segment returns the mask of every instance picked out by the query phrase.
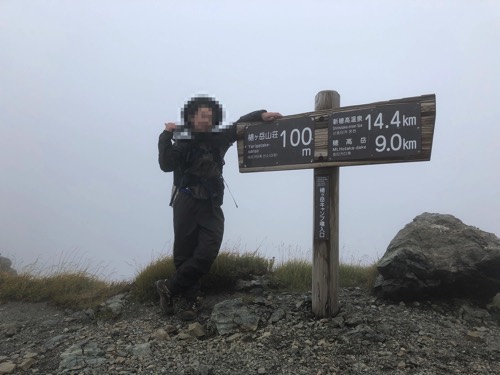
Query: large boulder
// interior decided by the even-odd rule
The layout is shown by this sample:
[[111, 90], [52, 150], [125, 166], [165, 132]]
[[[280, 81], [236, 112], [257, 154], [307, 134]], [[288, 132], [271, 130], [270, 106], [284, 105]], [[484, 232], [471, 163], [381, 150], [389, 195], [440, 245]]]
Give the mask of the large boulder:
[[386, 252], [377, 266], [380, 275], [375, 283], [375, 291], [383, 297], [404, 300], [411, 300], [429, 297], [458, 297], [473, 298], [484, 302], [491, 299], [500, 289], [500, 239], [493, 234], [465, 224], [451, 215], [423, 213], [402, 229], [390, 243]]

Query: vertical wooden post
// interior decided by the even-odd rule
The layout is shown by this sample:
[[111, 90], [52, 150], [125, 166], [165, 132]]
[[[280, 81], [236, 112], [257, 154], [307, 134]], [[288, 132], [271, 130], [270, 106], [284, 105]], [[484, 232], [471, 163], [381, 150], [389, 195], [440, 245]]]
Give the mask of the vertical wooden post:
[[[333, 316], [338, 312], [339, 306], [339, 216], [339, 167], [327, 167], [325, 168], [314, 168], [314, 184], [316, 185], [317, 178], [321, 176], [322, 181], [326, 181], [329, 185], [326, 190], [328, 193], [328, 208], [328, 234], [327, 239], [317, 238], [315, 233], [313, 240], [313, 259], [312, 282], [312, 310], [314, 315], [320, 318]], [[315, 98], [315, 111], [330, 109], [334, 109], [340, 107], [340, 95], [335, 91], [327, 90], [318, 92]], [[320, 200], [316, 197], [318, 193], [315, 185], [314, 190], [314, 221], [317, 221], [319, 207], [318, 209], [316, 202]], [[316, 227], [313, 232], [316, 233]]]

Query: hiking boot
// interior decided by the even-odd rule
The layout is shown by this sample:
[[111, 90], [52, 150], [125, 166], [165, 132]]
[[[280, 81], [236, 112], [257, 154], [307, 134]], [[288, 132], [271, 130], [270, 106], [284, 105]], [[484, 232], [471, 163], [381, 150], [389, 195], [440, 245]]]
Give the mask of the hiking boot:
[[178, 318], [182, 320], [187, 321], [193, 320], [197, 318], [198, 314], [201, 309], [202, 305], [202, 298], [198, 296], [195, 300], [189, 301], [188, 300], [186, 308], [178, 313]]
[[168, 315], [174, 315], [174, 309], [173, 298], [172, 294], [167, 285], [167, 279], [162, 279], [164, 280], [159, 280], [155, 281], [155, 286], [158, 293], [160, 297], [160, 305], [163, 311]]

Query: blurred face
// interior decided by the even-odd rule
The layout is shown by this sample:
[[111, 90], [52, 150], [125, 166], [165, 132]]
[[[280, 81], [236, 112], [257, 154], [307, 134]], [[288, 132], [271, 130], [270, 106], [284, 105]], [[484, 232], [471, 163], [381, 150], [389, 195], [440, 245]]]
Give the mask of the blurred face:
[[208, 132], [212, 129], [213, 123], [213, 116], [212, 109], [205, 107], [200, 107], [197, 111], [194, 116], [191, 117], [191, 122], [193, 125], [193, 130], [199, 132]]

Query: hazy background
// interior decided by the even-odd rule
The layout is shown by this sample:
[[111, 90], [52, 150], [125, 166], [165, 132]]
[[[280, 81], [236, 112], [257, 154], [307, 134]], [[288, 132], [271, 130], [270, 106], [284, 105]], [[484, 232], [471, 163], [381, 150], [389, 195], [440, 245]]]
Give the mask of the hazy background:
[[[159, 254], [169, 254], [173, 243], [172, 210], [168, 207], [172, 176], [160, 171], [157, 161], [157, 138], [166, 121], [180, 122], [180, 109], [193, 94], [208, 94], [216, 97], [226, 108], [226, 124], [249, 112], [261, 108], [287, 115], [313, 110], [316, 92], [326, 89], [338, 90], [343, 106], [435, 93], [437, 98], [436, 124], [431, 162], [340, 168], [340, 236], [341, 260], [370, 262], [382, 256], [394, 235], [417, 215], [426, 211], [452, 214], [468, 224], [500, 235], [500, 146], [500, 1], [169, 1], [44, 1], [0, 0], [0, 253], [11, 258], [17, 270], [35, 261], [50, 265], [72, 257], [105, 269], [105, 276], [117, 279], [130, 277]], [[281, 259], [312, 256], [313, 170], [239, 174], [235, 145], [226, 157], [225, 178], [238, 203], [237, 209], [227, 193], [224, 206], [226, 218], [225, 246]]]

